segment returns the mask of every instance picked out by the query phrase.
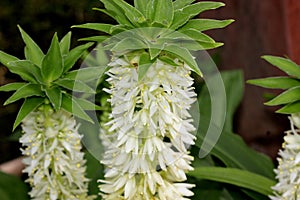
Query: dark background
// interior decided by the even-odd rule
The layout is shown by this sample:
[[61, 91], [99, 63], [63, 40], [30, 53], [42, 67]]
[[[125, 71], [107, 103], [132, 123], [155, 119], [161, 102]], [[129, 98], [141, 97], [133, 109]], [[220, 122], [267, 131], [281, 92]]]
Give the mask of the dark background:
[[[300, 17], [300, 2], [295, 0], [222, 0], [227, 6], [215, 11], [205, 12], [199, 16], [203, 17], [221, 19], [235, 19], [234, 23], [225, 29], [208, 31], [208, 34], [217, 40], [226, 43], [223, 47], [208, 52], [217, 58], [217, 64], [220, 70], [243, 69], [245, 80], [283, 74], [281, 72], [265, 62], [260, 57], [268, 54], [280, 56], [288, 56], [299, 63], [300, 59], [300, 29], [296, 27]], [[11, 0], [0, 0], [0, 50], [24, 59], [23, 52], [24, 45], [17, 28], [17, 23], [39, 44], [43, 51], [47, 50], [54, 32], [57, 32], [60, 38], [71, 30], [71, 25], [80, 24], [88, 22], [103, 22], [112, 23], [111, 19], [91, 8], [102, 6], [98, 0], [73, 1], [69, 0], [25, 0], [21, 1]], [[245, 91], [244, 98], [235, 116], [234, 131], [243, 137], [249, 146], [268, 155], [274, 160], [281, 145], [284, 130], [288, 130], [289, 126], [286, 116], [274, 113], [275, 107], [267, 107], [263, 105], [265, 92], [274, 92], [261, 88], [245, 84]], [[1, 106], [9, 94], [0, 92], [0, 163], [16, 157], [20, 155], [20, 147], [16, 138], [19, 133], [11, 133], [12, 125], [19, 107], [19, 102], [5, 107]], [[6, 68], [0, 65], [0, 86], [19, 79], [8, 72]], [[88, 30], [72, 29], [73, 39], [73, 46], [79, 44], [78, 39], [90, 34]]]

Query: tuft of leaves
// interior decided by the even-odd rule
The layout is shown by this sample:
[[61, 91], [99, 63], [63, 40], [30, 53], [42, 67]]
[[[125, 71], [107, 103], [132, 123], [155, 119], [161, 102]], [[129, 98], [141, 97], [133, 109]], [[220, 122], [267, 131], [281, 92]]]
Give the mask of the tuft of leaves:
[[[71, 26], [77, 28], [82, 28], [95, 30], [114, 37], [105, 41], [105, 36], [94, 36], [80, 39], [86, 41], [105, 42], [107, 48], [115, 53], [123, 54], [127, 52], [131, 52], [137, 50], [145, 50], [150, 56], [151, 61], [158, 58], [163, 54], [167, 57], [171, 58], [174, 54], [189, 65], [198, 75], [202, 75], [197, 64], [194, 59], [190, 51], [204, 50], [216, 48], [224, 44], [215, 41], [202, 32], [207, 30], [226, 27], [234, 21], [232, 20], [197, 19], [193, 19], [204, 11], [215, 9], [222, 7], [224, 3], [218, 2], [206, 1], [194, 3], [190, 0], [134, 0], [134, 7], [123, 0], [100, 0], [104, 5], [105, 9], [101, 9], [95, 8], [95, 10], [105, 13], [114, 19], [119, 24], [115, 25], [99, 23], [89, 23]], [[178, 54], [179, 51], [185, 55]], [[140, 70], [145, 71], [145, 69]]]
[[278, 68], [287, 74], [287, 76], [270, 77], [248, 80], [247, 83], [255, 85], [266, 88], [275, 89], [281, 89], [284, 91], [265, 103], [265, 105], [272, 106], [283, 106], [275, 112], [285, 114], [300, 113], [300, 66], [288, 58], [279, 57], [275, 56], [267, 55], [262, 57], [266, 61]]
[[19, 26], [18, 27], [25, 44], [24, 55], [25, 53], [25, 60], [22, 60], [6, 53], [0, 50], [0, 62], [8, 68], [11, 72], [20, 76], [23, 80], [23, 82], [17, 83], [11, 83], [0, 87], [0, 91], [10, 92], [11, 91], [15, 91], [6, 101], [4, 105], [12, 103], [21, 99], [26, 99], [20, 109], [13, 127], [14, 130], [27, 115], [41, 105], [50, 103], [54, 110], [63, 109], [82, 119], [92, 122], [91, 118], [85, 113], [84, 109], [96, 109], [96, 105], [87, 102], [71, 96], [70, 92], [95, 93], [94, 89], [87, 84], [83, 79], [77, 78], [89, 74], [89, 80], [94, 79], [94, 80], [101, 76], [104, 70], [100, 67], [88, 68], [70, 71], [75, 64], [93, 44], [92, 42], [78, 46], [70, 50], [71, 32], [67, 33], [59, 42], [56, 32], [53, 37], [49, 48], [46, 54], [45, 54], [27, 33]]

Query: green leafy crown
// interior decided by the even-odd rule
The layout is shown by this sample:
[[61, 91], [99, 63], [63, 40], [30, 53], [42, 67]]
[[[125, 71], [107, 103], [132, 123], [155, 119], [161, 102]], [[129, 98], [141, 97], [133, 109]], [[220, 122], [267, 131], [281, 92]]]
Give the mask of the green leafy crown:
[[18, 26], [22, 37], [26, 45], [24, 51], [26, 60], [21, 60], [0, 50], [0, 62], [7, 67], [9, 71], [20, 76], [23, 82], [14, 82], [0, 87], [0, 91], [10, 92], [11, 91], [15, 91], [6, 101], [4, 105], [12, 103], [24, 98], [25, 100], [20, 109], [13, 127], [14, 130], [26, 116], [42, 104], [50, 104], [53, 108], [55, 110], [63, 109], [82, 119], [92, 122], [90, 118], [85, 112], [84, 110], [95, 109], [95, 105], [85, 99], [73, 97], [69, 91], [89, 93], [95, 93], [94, 89], [80, 79], [97, 75], [97, 70], [82, 69], [70, 71], [73, 66], [87, 49], [93, 45], [93, 42], [78, 46], [70, 50], [71, 32], [67, 33], [59, 42], [56, 32], [53, 37], [48, 51], [45, 55], [40, 48], [20, 26]]
[[281, 76], [264, 78], [249, 80], [247, 82], [254, 85], [260, 86], [265, 88], [276, 89], [280, 89], [285, 90], [274, 98], [266, 102], [265, 105], [272, 106], [277, 106], [279, 105], [283, 107], [279, 109], [275, 112], [286, 114], [299, 113], [300, 111], [300, 66], [291, 60], [287, 58], [278, 57], [274, 56], [263, 56], [262, 58], [271, 64], [275, 66], [287, 74], [289, 76]]
[[[195, 72], [201, 75], [199, 68], [193, 57], [190, 53], [191, 50], [203, 50], [215, 48], [224, 44], [216, 42], [210, 37], [202, 32], [207, 30], [225, 27], [234, 21], [233, 20], [193, 19], [203, 11], [220, 8], [225, 4], [218, 2], [202, 2], [192, 3], [196, 0], [134, 0], [134, 7], [123, 0], [100, 0], [104, 5], [105, 9], [94, 8], [96, 10], [104, 13], [115, 19], [118, 24], [116, 25], [101, 23], [89, 23], [72, 26], [78, 28], [86, 28], [102, 32], [112, 36], [117, 36], [113, 40], [109, 40], [108, 47], [114, 52], [123, 52], [125, 50], [143, 49], [150, 53], [144, 54], [148, 56], [145, 60], [152, 60], [159, 57], [160, 59], [172, 64], [172, 60], [176, 57], [181, 59], [187, 63]], [[80, 40], [102, 42], [110, 36], [100, 35], [81, 39]], [[131, 33], [119, 38], [119, 34], [126, 31]]]

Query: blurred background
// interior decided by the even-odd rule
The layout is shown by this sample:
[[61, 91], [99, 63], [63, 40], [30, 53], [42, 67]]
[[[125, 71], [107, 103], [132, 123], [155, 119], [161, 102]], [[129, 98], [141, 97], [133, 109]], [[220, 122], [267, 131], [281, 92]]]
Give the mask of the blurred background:
[[[245, 80], [270, 76], [281, 75], [282, 73], [261, 59], [261, 55], [287, 56], [300, 64], [300, 45], [300, 30], [297, 25], [300, 18], [300, 2], [296, 0], [221, 0], [227, 5], [219, 10], [202, 13], [200, 17], [222, 19], [235, 19], [235, 22], [225, 29], [211, 31], [207, 33], [218, 41], [225, 42], [224, 46], [208, 52], [215, 58], [216, 63], [220, 70], [242, 69]], [[68, 0], [25, 0], [21, 1], [11, 0], [0, 0], [0, 50], [24, 59], [23, 50], [24, 46], [17, 28], [18, 23], [39, 45], [45, 52], [55, 31], [60, 38], [71, 30], [71, 25], [80, 24], [88, 22], [104, 22], [113, 23], [109, 17], [91, 9], [95, 7], [100, 7], [101, 3], [97, 0], [74, 1]], [[235, 115], [234, 132], [240, 134], [249, 146], [271, 157], [274, 161], [282, 142], [283, 132], [290, 127], [286, 116], [274, 113], [275, 107], [263, 106], [264, 98], [269, 93], [275, 92], [246, 84], [244, 98]], [[0, 163], [10, 160], [20, 155], [19, 145], [17, 140], [19, 132], [11, 133], [13, 122], [19, 108], [19, 103], [3, 107], [3, 103], [7, 98], [9, 94], [0, 92]], [[0, 85], [15, 81], [19, 78], [9, 73], [7, 69], [0, 65]], [[86, 30], [72, 29], [73, 35], [73, 46], [79, 44], [78, 39], [91, 34]]]

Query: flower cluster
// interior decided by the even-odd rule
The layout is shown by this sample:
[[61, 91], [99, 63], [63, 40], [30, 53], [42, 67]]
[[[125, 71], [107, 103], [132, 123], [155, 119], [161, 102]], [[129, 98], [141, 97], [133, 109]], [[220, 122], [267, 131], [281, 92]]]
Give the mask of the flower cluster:
[[[187, 180], [186, 172], [193, 169], [190, 164], [193, 159], [187, 150], [189, 146], [194, 144], [195, 136], [191, 133], [196, 130], [192, 123], [191, 117], [188, 111], [195, 100], [196, 95], [192, 88], [193, 80], [190, 76], [190, 68], [186, 65], [176, 60], [178, 67], [171, 66], [163, 62], [158, 59], [151, 65], [142, 81], [138, 81], [138, 72], [136, 66], [140, 56], [130, 58], [125, 56], [121, 57], [116, 57], [110, 64], [110, 68], [107, 73], [109, 77], [107, 80], [112, 87], [104, 90], [111, 95], [110, 101], [112, 108], [111, 119], [106, 125], [110, 129], [102, 129], [103, 138], [107, 138], [106, 142], [112, 143], [104, 145], [106, 149], [104, 156], [101, 162], [106, 166], [105, 180], [100, 180], [103, 184], [99, 185], [103, 198], [108, 200], [125, 199], [150, 199], [159, 199], [163, 200], [176, 199], [187, 199], [183, 196], [191, 196], [194, 194], [190, 190], [194, 185], [180, 182]], [[110, 135], [114, 137], [105, 137]]]
[[23, 172], [28, 173], [29, 178], [27, 180], [30, 184], [32, 188], [30, 195], [33, 199], [46, 200], [44, 199], [57, 200], [57, 199], [64, 200], [68, 199], [77, 200], [94, 199], [88, 196], [88, 180], [85, 176], [85, 164], [84, 155], [81, 151], [81, 135], [77, 132], [78, 127], [75, 120], [71, 114], [62, 110], [56, 112], [49, 106], [45, 105], [40, 107], [35, 111], [30, 113], [22, 122], [22, 126], [24, 133], [20, 139], [20, 141], [23, 146], [22, 153], [25, 157], [23, 161], [26, 166]]
[[[278, 179], [278, 183], [274, 186], [272, 188], [274, 191], [275, 196], [269, 197], [273, 200], [295, 200], [300, 199], [300, 148], [299, 150], [300, 144], [300, 135], [298, 134], [300, 126], [300, 114], [292, 114], [290, 118], [291, 124], [291, 130], [286, 132], [287, 135], [284, 137], [283, 150], [280, 150], [279, 153], [280, 157], [278, 159], [279, 164], [277, 169], [275, 169], [276, 177]], [[294, 128], [297, 127], [297, 129]]]

